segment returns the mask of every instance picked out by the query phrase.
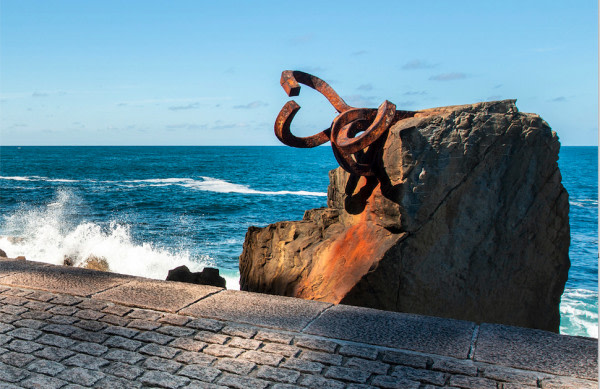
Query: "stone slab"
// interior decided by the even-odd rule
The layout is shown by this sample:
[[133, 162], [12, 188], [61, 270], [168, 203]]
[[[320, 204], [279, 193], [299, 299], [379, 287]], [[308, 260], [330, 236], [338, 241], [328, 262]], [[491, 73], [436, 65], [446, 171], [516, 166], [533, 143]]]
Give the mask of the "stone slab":
[[494, 324], [482, 324], [480, 328], [474, 351], [474, 360], [477, 361], [523, 369], [544, 372], [564, 376], [571, 376], [586, 379], [598, 380], [598, 339], [561, 335], [544, 331]]
[[468, 356], [473, 332], [475, 328], [475, 324], [471, 322], [433, 317], [377, 310], [373, 309], [343, 305], [338, 305], [329, 309], [307, 327], [303, 332], [315, 335], [415, 351], [464, 359]]
[[331, 304], [294, 298], [227, 290], [208, 297], [178, 312], [187, 315], [207, 317], [244, 323], [280, 329], [299, 331], [318, 316], [322, 311], [331, 306]]
[[145, 279], [140, 279], [126, 283], [97, 294], [92, 297], [95, 298], [131, 306], [170, 312], [175, 312], [209, 295], [222, 291], [224, 289], [216, 287], [169, 281], [164, 281]]
[[13, 273], [18, 272], [28, 272], [33, 268], [37, 268], [51, 266], [50, 264], [32, 261], [11, 259], [0, 259], [0, 278], [5, 277]]
[[44, 265], [23, 260], [21, 265], [13, 263], [5, 263], [8, 261], [0, 261], [0, 273], [7, 272], [12, 274], [0, 278], [0, 284], [56, 292], [61, 292], [81, 296], [89, 296], [112, 287], [120, 285], [130, 280], [134, 279], [134, 277], [112, 273], [103, 272], [73, 267], [63, 266]]

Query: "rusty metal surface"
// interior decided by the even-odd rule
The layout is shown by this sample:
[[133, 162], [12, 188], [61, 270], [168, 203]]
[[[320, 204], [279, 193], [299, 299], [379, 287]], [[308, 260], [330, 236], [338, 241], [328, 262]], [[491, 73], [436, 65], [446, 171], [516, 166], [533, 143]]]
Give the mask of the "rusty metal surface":
[[309, 137], [298, 137], [292, 134], [290, 127], [293, 119], [300, 107], [294, 100], [288, 101], [279, 112], [274, 125], [275, 134], [280, 141], [288, 146], [300, 148], [310, 148], [318, 146], [330, 141], [335, 158], [343, 169], [352, 174], [363, 176], [371, 176], [376, 175], [376, 156], [383, 143], [378, 141], [384, 138], [392, 124], [405, 118], [414, 116], [417, 112], [396, 110], [396, 105], [386, 100], [377, 109], [367, 108], [355, 108], [348, 105], [326, 82], [315, 76], [304, 72], [287, 70], [282, 72], [280, 83], [283, 88], [290, 97], [299, 95], [301, 83], [321, 93], [331, 104], [339, 114], [333, 121], [330, 127]]

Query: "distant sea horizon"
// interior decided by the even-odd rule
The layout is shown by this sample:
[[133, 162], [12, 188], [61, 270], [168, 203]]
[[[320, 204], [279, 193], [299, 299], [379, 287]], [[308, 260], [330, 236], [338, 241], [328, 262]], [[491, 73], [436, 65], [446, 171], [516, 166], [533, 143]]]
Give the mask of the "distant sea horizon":
[[[0, 153], [0, 247], [10, 256], [24, 255], [28, 259], [62, 265], [66, 255], [80, 265], [92, 256], [105, 258], [112, 271], [164, 280], [168, 270], [185, 264], [194, 272], [208, 265], [219, 268], [230, 289], [239, 288], [238, 258], [241, 253], [245, 234], [249, 226], [264, 226], [279, 221], [301, 219], [305, 210], [326, 206], [328, 179], [328, 171], [338, 166], [328, 146], [299, 150], [280, 145], [250, 146], [82, 145], [61, 146], [1, 145]], [[598, 146], [562, 146], [558, 161], [565, 187], [569, 193], [571, 234], [571, 269], [561, 304], [561, 334], [598, 337]]]

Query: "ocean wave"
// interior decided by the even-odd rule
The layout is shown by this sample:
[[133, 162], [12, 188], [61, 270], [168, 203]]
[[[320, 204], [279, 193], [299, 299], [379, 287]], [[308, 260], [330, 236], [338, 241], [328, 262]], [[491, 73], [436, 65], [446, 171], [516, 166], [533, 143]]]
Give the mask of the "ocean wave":
[[4, 236], [0, 237], [0, 246], [10, 258], [22, 255], [30, 260], [62, 265], [68, 257], [74, 266], [83, 266], [89, 258], [100, 258], [104, 260], [111, 271], [119, 273], [158, 279], [165, 279], [169, 269], [186, 264], [191, 271], [199, 271], [205, 266], [215, 266], [214, 261], [206, 255], [193, 258], [187, 250], [176, 251], [158, 247], [150, 242], [138, 243], [133, 240], [130, 225], [112, 220], [107, 227], [96, 223], [83, 221], [73, 222], [72, 215], [76, 214], [76, 208], [81, 201], [78, 197], [66, 190], [59, 190], [54, 198], [46, 205], [35, 209], [23, 210], [4, 216], [3, 231]]
[[561, 299], [560, 310], [561, 317], [560, 324], [560, 333], [571, 335], [598, 338], [598, 292], [581, 289], [565, 289]]
[[54, 179], [46, 177], [36, 176], [0, 176], [0, 179], [18, 181], [34, 181], [57, 182], [63, 182], [65, 183], [80, 182], [79, 180], [65, 179]]
[[598, 200], [596, 199], [570, 199], [568, 203], [572, 206], [587, 208], [594, 208], [598, 207]]
[[320, 197], [327, 196], [327, 193], [322, 192], [302, 191], [289, 191], [285, 190], [279, 191], [265, 191], [253, 189], [246, 185], [233, 183], [225, 180], [203, 176], [201, 180], [189, 178], [169, 178], [153, 179], [135, 180], [121, 181], [124, 183], [130, 184], [134, 183], [149, 186], [164, 186], [175, 185], [195, 190], [222, 193], [259, 194], [257, 195], [287, 195], [310, 196], [318, 196]]

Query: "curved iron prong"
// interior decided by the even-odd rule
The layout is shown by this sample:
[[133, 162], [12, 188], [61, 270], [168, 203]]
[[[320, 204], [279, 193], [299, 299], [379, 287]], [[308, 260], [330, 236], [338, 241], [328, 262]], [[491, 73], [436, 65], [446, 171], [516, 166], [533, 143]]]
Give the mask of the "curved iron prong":
[[344, 153], [353, 154], [366, 148], [382, 136], [388, 129], [395, 116], [395, 110], [396, 106], [392, 103], [386, 100], [379, 107], [371, 125], [359, 136], [352, 138], [352, 135], [348, 135], [348, 131], [341, 131], [343, 126], [350, 122], [357, 120], [368, 120], [372, 117], [374, 110], [368, 109], [352, 109], [342, 113], [335, 119], [332, 128], [332, 134], [331, 141]]
[[295, 71], [287, 70], [282, 72], [280, 83], [286, 92], [290, 97], [299, 95], [300, 89], [299, 83], [303, 84], [312, 88], [323, 94], [336, 110], [340, 113], [349, 109], [353, 108], [345, 103], [345, 102], [326, 82], [319, 78], [310, 74], [300, 71]]
[[331, 131], [330, 128], [308, 137], [297, 137], [292, 134], [290, 128], [290, 124], [300, 107], [295, 101], [291, 100], [285, 104], [277, 116], [274, 127], [276, 137], [283, 143], [289, 146], [299, 148], [310, 148], [318, 146], [329, 141]]
[[[338, 163], [343, 169], [352, 174], [360, 176], [372, 176], [376, 174], [373, 171], [370, 163], [363, 163], [358, 161], [353, 159], [351, 155], [345, 153], [338, 149], [338, 148], [334, 142], [332, 142], [332, 150]], [[369, 125], [369, 121], [360, 119], [351, 122], [347, 124], [341, 129], [340, 133], [351, 134], [348, 136], [353, 136], [357, 133], [366, 129]]]

